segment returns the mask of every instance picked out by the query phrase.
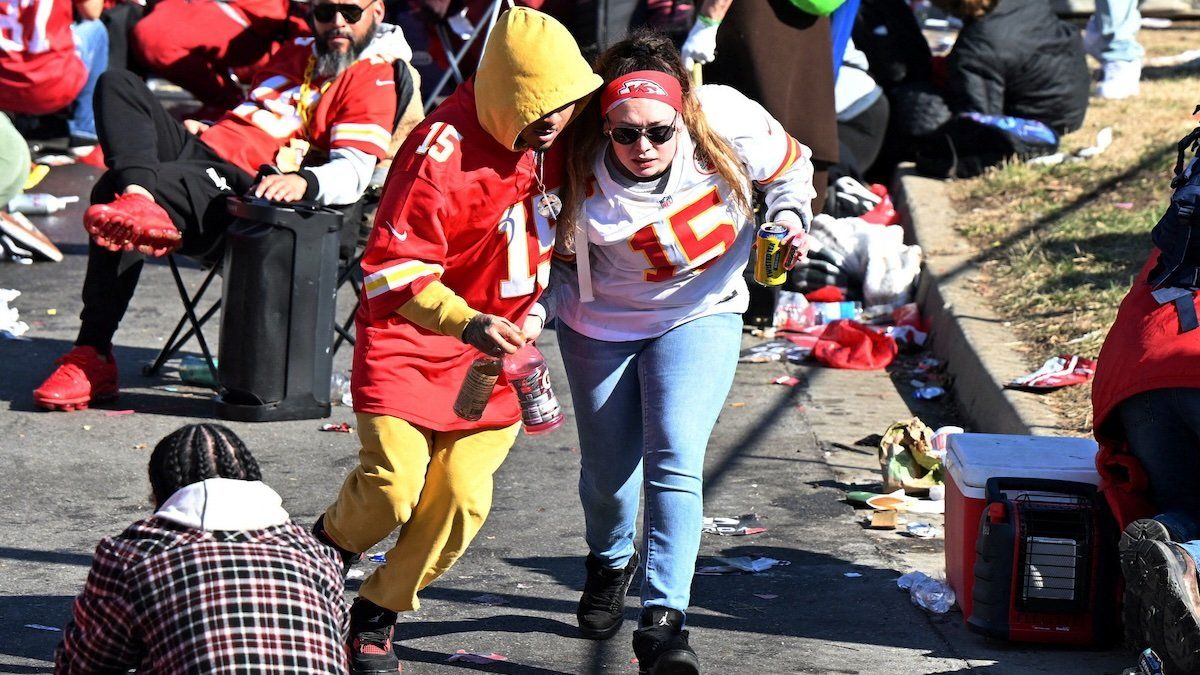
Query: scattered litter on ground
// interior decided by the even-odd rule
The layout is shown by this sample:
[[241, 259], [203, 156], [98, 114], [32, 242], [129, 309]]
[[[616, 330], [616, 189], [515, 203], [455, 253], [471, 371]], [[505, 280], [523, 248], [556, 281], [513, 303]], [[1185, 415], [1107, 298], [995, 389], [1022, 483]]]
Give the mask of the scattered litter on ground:
[[132, 446], [132, 449], [138, 450], [142, 450], [147, 448], [149, 446], [145, 443], [137, 443]]
[[92, 425], [83, 425], [82, 428], [85, 431], [89, 431], [92, 429]]
[[885, 490], [889, 492], [901, 489], [906, 493], [924, 492], [933, 485], [942, 483], [942, 465], [939, 457], [931, 453], [933, 431], [918, 418], [895, 422], [886, 429], [879, 444], [878, 456]]
[[946, 392], [944, 388], [937, 386], [924, 386], [914, 391], [913, 396], [918, 399], [923, 400], [934, 400], [942, 397]]
[[344, 371], [331, 374], [330, 393], [331, 393], [330, 400], [336, 405], [340, 404], [349, 407], [353, 405], [351, 389], [351, 380], [349, 371]]
[[763, 556], [742, 556], [740, 557], [716, 557], [715, 560], [721, 564], [697, 566], [695, 574], [700, 575], [710, 576], [717, 575], [752, 574], [764, 572], [774, 567], [791, 565], [790, 561], [780, 560]]
[[734, 408], [738, 408], [745, 407], [747, 404], [744, 402], [733, 402], [729, 404], [729, 407]]
[[869, 526], [871, 529], [894, 530], [898, 524], [898, 514], [896, 510], [875, 511], [870, 516]]
[[1148, 647], [1139, 654], [1138, 662], [1136, 666], [1132, 668], [1128, 668], [1122, 671], [1122, 675], [1164, 675], [1164, 668], [1162, 660], [1152, 648]]
[[1094, 360], [1086, 359], [1070, 354], [1064, 354], [1049, 359], [1036, 371], [1015, 378], [1004, 386], [1005, 388], [1036, 393], [1044, 393], [1064, 387], [1085, 383], [1094, 377], [1096, 364]]
[[928, 523], [915, 522], [911, 522], [906, 524], [906, 534], [917, 538], [928, 539], [934, 538], [940, 534], [938, 528]]
[[1026, 160], [1026, 164], [1047, 166], [1059, 164], [1065, 162], [1074, 162], [1089, 159], [1103, 153], [1113, 144], [1113, 127], [1105, 127], [1097, 132], [1093, 145], [1078, 150], [1070, 154], [1059, 152]]
[[202, 357], [193, 355], [186, 355], [181, 358], [178, 371], [181, 382], [191, 385], [216, 389], [218, 385], [213, 370], [218, 364], [218, 359], [213, 359], [213, 368], [210, 368], [206, 359]]
[[114, 410], [105, 412], [105, 417], [112, 417], [128, 415], [136, 413], [131, 409], [124, 409], [122, 410]]
[[50, 308], [46, 310], [46, 314], [50, 316], [56, 316], [58, 311], [56, 308]]
[[811, 350], [802, 348], [787, 340], [773, 340], [743, 349], [739, 357], [739, 362], [746, 363], [764, 363], [785, 361], [791, 363], [800, 363], [807, 359]]
[[488, 606], [499, 606], [508, 604], [508, 600], [501, 596], [493, 594], [483, 594], [471, 598], [471, 601], [477, 604]]
[[861, 573], [855, 572], [846, 572], [845, 571], [844, 576], [848, 578], [859, 578], [863, 576]]
[[863, 324], [848, 320], [838, 320], [828, 325], [813, 349], [813, 357], [824, 365], [840, 369], [863, 370], [872, 370], [883, 369], [892, 363], [899, 350], [898, 344], [889, 336]]
[[385, 554], [373, 554], [369, 556], [369, 560], [373, 562], [382, 563], [386, 561]]
[[1145, 67], [1158, 68], [1166, 68], [1184, 66], [1190, 66], [1196, 61], [1200, 60], [1200, 49], [1190, 49], [1177, 54], [1166, 56], [1153, 57], [1145, 59], [1143, 64]]
[[353, 428], [346, 422], [336, 424], [330, 423], [323, 424], [320, 430], [326, 432], [349, 433], [353, 432]]
[[909, 591], [911, 601], [918, 606], [938, 614], [945, 614], [955, 603], [955, 593], [946, 583], [933, 578], [922, 572], [911, 572], [898, 578], [896, 583], [898, 587]]
[[857, 490], [855, 491], [848, 491], [845, 496], [846, 500], [852, 503], [867, 504], [869, 499], [882, 495], [878, 493], [867, 491]]
[[349, 580], [362, 579], [365, 575], [364, 570], [352, 569], [347, 572], [345, 578]]
[[452, 662], [463, 662], [477, 664], [485, 664], [502, 661], [507, 661], [508, 657], [494, 652], [488, 653], [467, 652], [466, 650], [460, 649], [448, 657], [447, 661]]
[[762, 526], [757, 514], [744, 514], [736, 517], [704, 517], [702, 523], [702, 532], [727, 536], [741, 536], [757, 534], [767, 531], [767, 528]]
[[770, 380], [772, 384], [783, 385], [793, 387], [799, 384], [801, 381], [798, 377], [783, 375]]
[[891, 493], [871, 497], [866, 501], [867, 505], [877, 510], [886, 510], [931, 514], [944, 513], [945, 507], [944, 501], [936, 501], [916, 498], [905, 494], [903, 489], [898, 489]]
[[25, 624], [25, 627], [31, 629], [52, 632], [61, 632], [61, 628], [55, 627], [39, 624], [33, 623], [35, 624]]
[[8, 305], [21, 294], [20, 290], [0, 288], [0, 337], [12, 340], [29, 340], [24, 335], [29, 329], [29, 325], [19, 319], [19, 312], [17, 308]]
[[775, 594], [763, 594], [755, 593], [755, 597], [766, 600], [770, 600], [778, 598], [779, 596]]
[[1133, 209], [1135, 205], [1134, 202], [1117, 202], [1113, 204], [1113, 206], [1120, 209], [1127, 210]]

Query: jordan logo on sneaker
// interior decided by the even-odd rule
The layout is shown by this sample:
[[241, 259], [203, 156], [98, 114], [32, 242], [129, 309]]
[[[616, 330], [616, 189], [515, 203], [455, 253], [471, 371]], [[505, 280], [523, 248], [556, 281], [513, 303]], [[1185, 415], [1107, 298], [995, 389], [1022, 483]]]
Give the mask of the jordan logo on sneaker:
[[663, 626], [665, 627], [670, 625], [669, 619], [669, 615], [664, 612], [660, 617], [660, 618], [657, 622], [657, 626]]
[[226, 179], [222, 176], [213, 168], [209, 167], [206, 172], [207, 174], [212, 180], [218, 189], [222, 191], [229, 191], [230, 188]]

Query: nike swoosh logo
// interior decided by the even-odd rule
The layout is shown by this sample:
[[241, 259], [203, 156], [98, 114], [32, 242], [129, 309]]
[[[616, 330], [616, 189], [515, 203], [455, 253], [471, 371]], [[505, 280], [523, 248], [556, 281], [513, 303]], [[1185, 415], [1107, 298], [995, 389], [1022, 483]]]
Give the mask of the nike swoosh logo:
[[385, 225], [387, 228], [393, 235], [396, 239], [402, 242], [407, 240], [408, 236], [408, 232], [407, 231], [402, 234], [395, 229], [390, 222], [385, 221]]
[[376, 86], [388, 86], [394, 84], [394, 80], [388, 79], [376, 79]]

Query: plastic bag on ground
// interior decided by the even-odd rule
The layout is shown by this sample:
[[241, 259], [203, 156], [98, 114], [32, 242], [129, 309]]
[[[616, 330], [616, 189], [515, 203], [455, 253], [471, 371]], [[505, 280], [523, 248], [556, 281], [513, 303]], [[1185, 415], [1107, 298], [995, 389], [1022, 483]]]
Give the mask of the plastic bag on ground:
[[946, 582], [935, 579], [922, 572], [910, 572], [897, 579], [897, 587], [910, 591], [910, 599], [914, 604], [937, 614], [944, 614], [954, 605], [956, 600], [954, 592]]
[[918, 418], [895, 422], [884, 432], [880, 441], [878, 454], [885, 492], [903, 489], [906, 493], [923, 492], [935, 485], [941, 484], [943, 470], [940, 457], [933, 448], [933, 431]]

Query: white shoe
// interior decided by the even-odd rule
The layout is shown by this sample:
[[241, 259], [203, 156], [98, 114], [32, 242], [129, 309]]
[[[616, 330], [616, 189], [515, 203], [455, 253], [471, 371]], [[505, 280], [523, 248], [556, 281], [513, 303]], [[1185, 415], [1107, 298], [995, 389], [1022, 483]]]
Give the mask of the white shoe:
[[21, 213], [11, 213], [0, 211], [0, 232], [13, 240], [17, 245], [53, 262], [59, 262], [63, 260], [63, 255], [57, 247]]
[[1132, 61], [1112, 61], [1103, 64], [1102, 78], [1097, 89], [1096, 96], [1106, 99], [1122, 99], [1138, 95], [1140, 91], [1140, 80], [1142, 63], [1139, 59]]

